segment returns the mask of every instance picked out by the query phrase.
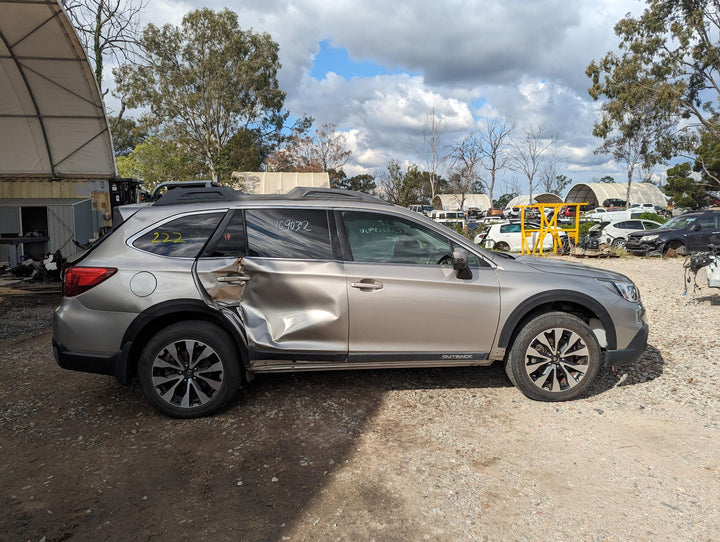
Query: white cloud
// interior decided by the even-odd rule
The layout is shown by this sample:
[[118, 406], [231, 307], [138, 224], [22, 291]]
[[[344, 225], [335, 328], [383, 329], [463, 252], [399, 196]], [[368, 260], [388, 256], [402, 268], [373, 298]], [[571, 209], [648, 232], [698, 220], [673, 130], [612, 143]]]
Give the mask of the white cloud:
[[[421, 162], [415, 150], [421, 146], [424, 117], [434, 108], [441, 121], [447, 142], [470, 132], [482, 117], [498, 117], [522, 126], [541, 123], [548, 132], [560, 135], [559, 150], [568, 159], [564, 169], [578, 176], [600, 176], [619, 167], [592, 153], [599, 143], [591, 134], [598, 107], [587, 94], [588, 80], [584, 73], [589, 61], [598, 59], [618, 44], [612, 26], [629, 11], [638, 16], [645, 5], [637, 0], [502, 2], [495, 0], [400, 1], [368, 0], [361, 4], [348, 0], [245, 0], [240, 4], [228, 6], [237, 12], [241, 27], [270, 33], [279, 44], [282, 69], [279, 78], [281, 88], [287, 92], [286, 107], [295, 115], [310, 114], [319, 124], [332, 122], [352, 140], [353, 160], [346, 171], [371, 172], [394, 157], [402, 162]], [[391, 72], [399, 70], [409, 73], [347, 80], [330, 72], [319, 82], [308, 75], [322, 40], [347, 49], [351, 59], [372, 61]], [[153, 0], [148, 18], [157, 24], [167, 21], [178, 23], [184, 13], [194, 7], [224, 8], [226, 4], [218, 0], [190, 1], [170, 4], [169, 0]]]

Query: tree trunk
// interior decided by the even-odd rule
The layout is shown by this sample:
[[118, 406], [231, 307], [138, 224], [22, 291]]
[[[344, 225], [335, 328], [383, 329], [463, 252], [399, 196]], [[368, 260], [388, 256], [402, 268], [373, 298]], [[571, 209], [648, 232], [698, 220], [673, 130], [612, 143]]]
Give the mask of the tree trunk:
[[632, 169], [629, 169], [627, 175], [628, 181], [626, 195], [626, 206], [630, 206], [630, 198], [631, 190], [632, 176], [633, 172]]

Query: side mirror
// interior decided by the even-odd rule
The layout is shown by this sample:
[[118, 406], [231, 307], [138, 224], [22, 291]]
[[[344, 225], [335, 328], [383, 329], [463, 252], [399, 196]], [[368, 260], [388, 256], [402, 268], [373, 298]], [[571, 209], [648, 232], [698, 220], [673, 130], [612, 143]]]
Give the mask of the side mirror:
[[696, 232], [701, 230], [701, 225], [696, 223], [697, 224], [693, 224], [690, 229], [692, 230], [690, 231]]
[[469, 254], [467, 250], [460, 248], [455, 248], [453, 251], [453, 268], [456, 272], [456, 276], [461, 279], [467, 280], [472, 278], [472, 274], [468, 266]]

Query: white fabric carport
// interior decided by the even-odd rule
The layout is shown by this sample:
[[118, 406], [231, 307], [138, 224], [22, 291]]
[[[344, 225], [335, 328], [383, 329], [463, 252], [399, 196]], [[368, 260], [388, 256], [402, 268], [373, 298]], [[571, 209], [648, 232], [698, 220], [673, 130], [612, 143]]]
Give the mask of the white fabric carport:
[[114, 156], [102, 100], [83, 48], [70, 22], [58, 2], [54, 0], [0, 0], [0, 178], [42, 177], [56, 179], [113, 177], [115, 173]]
[[[567, 195], [565, 201], [569, 203], [577, 203], [588, 202], [588, 206], [591, 208], [599, 206], [607, 199], [618, 199], [625, 200], [627, 193], [627, 185], [618, 183], [581, 183], [572, 186]], [[630, 200], [627, 204], [634, 203], [650, 203], [656, 206], [663, 208], [667, 207], [667, 201], [662, 191], [656, 186], [649, 183], [631, 183]]]
[[[542, 193], [534, 196], [533, 200], [537, 203], [562, 203], [563, 201], [561, 197], [552, 193]], [[517, 206], [526, 205], [530, 205], [530, 195], [521, 195], [512, 199], [506, 206], [507, 209]]]
[[[434, 197], [439, 201], [440, 206], [439, 208], [443, 210], [460, 210], [467, 211], [468, 208], [474, 207], [484, 211], [486, 211], [492, 207], [489, 198], [487, 194], [465, 194], [463, 199], [463, 194], [438, 194]], [[460, 209], [461, 205], [462, 201], [462, 209]]]

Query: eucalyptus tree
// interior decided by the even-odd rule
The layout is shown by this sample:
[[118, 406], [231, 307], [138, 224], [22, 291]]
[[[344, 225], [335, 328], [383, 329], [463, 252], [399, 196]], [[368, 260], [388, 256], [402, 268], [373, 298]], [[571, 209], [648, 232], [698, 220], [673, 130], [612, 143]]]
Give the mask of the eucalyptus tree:
[[720, 97], [720, 4], [717, 0], [646, 0], [647, 6], [640, 16], [634, 17], [629, 14], [616, 24], [615, 33], [620, 39], [618, 50], [608, 52], [601, 60], [591, 62], [586, 71], [592, 82], [589, 92], [594, 99], [603, 99], [602, 117], [595, 127], [595, 134], [603, 137], [614, 132], [628, 141], [641, 132], [652, 133], [651, 139], [644, 145], [642, 161], [648, 164], [660, 157], [665, 158], [679, 152], [686, 152], [696, 146], [699, 126], [716, 141], [720, 141], [720, 124], [718, 120], [718, 101]]
[[203, 157], [213, 180], [218, 181], [217, 159], [222, 150], [234, 134], [242, 129], [256, 129], [264, 136], [279, 133], [288, 115], [283, 109], [285, 94], [278, 88], [277, 73], [280, 67], [277, 44], [269, 34], [239, 28], [237, 14], [227, 9], [216, 11], [205, 8], [186, 13], [179, 26], [168, 24], [160, 27], [150, 24], [144, 29], [141, 42], [146, 54], [143, 65], [127, 65], [116, 71], [119, 92], [125, 96], [129, 108], [146, 107], [157, 125], [173, 131], [183, 144]]

